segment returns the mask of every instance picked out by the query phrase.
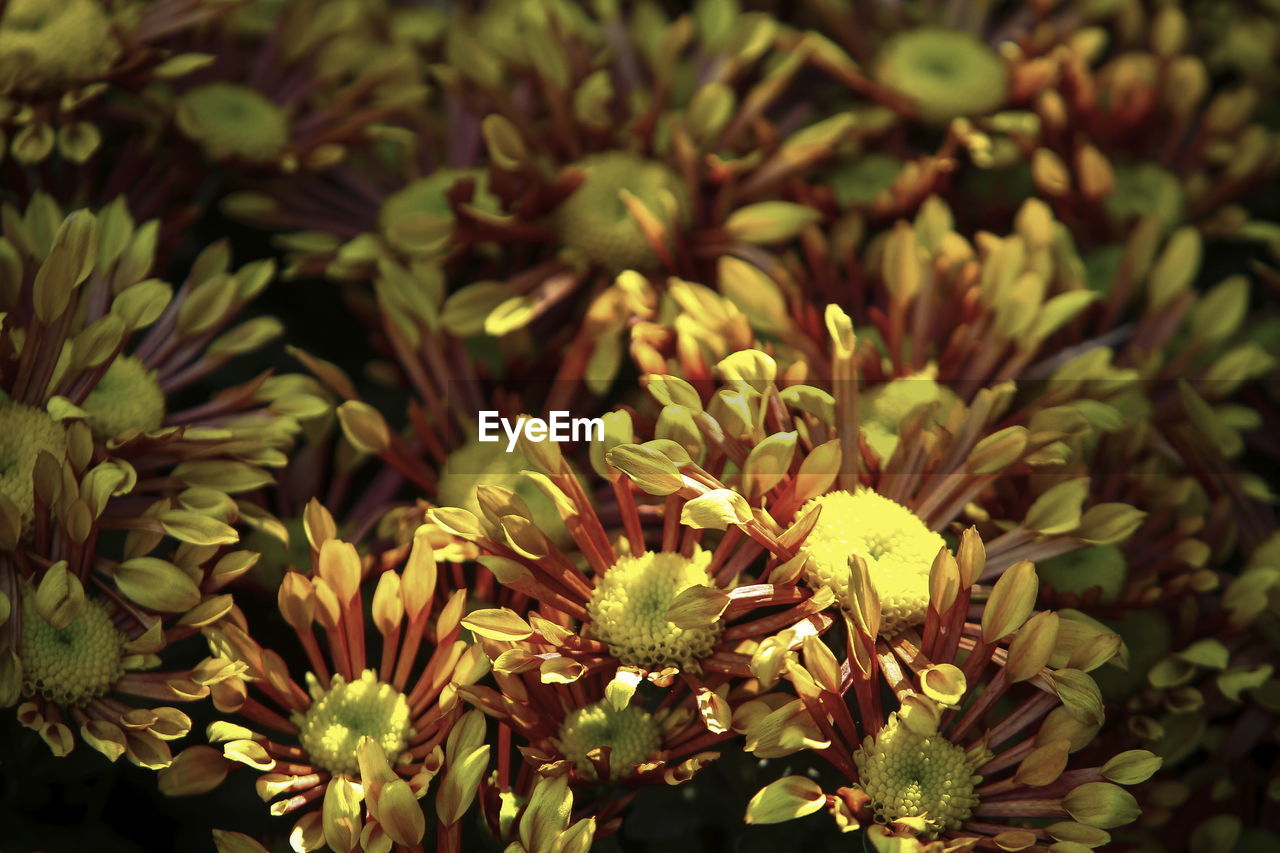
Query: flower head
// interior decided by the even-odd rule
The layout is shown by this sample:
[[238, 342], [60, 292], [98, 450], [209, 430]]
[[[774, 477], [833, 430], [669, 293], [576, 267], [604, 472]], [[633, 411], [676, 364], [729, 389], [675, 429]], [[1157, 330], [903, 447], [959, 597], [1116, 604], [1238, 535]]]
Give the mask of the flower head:
[[888, 825], [905, 820], [920, 820], [924, 825], [924, 837], [935, 838], [944, 831], [958, 829], [971, 817], [978, 800], [973, 790], [983, 779], [973, 772], [983, 761], [981, 755], [971, 756], [961, 747], [937, 733], [931, 735], [915, 731], [901, 723], [895, 711], [881, 729], [873, 735], [868, 735], [853, 757], [860, 778], [859, 787], [868, 795], [877, 823]]
[[307, 686], [313, 702], [305, 712], [294, 715], [293, 723], [298, 726], [300, 745], [310, 753], [319, 766], [331, 773], [358, 776], [359, 768], [356, 758], [356, 749], [362, 738], [370, 738], [380, 746], [393, 765], [400, 757], [413, 733], [408, 703], [403, 693], [378, 680], [375, 671], [366, 669], [353, 681], [347, 682], [341, 674], [335, 675], [327, 688], [323, 688], [313, 673], [307, 673]]
[[93, 599], [85, 601], [79, 613], [64, 625], [62, 614], [54, 615], [54, 624], [38, 610], [33, 591], [28, 589], [23, 598], [22, 631], [17, 652], [23, 665], [24, 691], [39, 694], [56, 703], [79, 707], [108, 692], [124, 674], [123, 657], [127, 638], [117, 629], [104, 605]]
[[597, 778], [596, 764], [588, 758], [588, 753], [599, 748], [609, 748], [610, 778], [615, 780], [634, 771], [635, 766], [643, 763], [661, 748], [663, 738], [659, 727], [650, 713], [632, 704], [618, 710], [606, 699], [573, 711], [566, 717], [559, 730], [557, 744], [565, 756], [586, 779]]
[[269, 162], [277, 156], [289, 141], [288, 119], [283, 111], [269, 99], [248, 87], [227, 83], [209, 83], [195, 88], [184, 94], [178, 103], [177, 120], [184, 132], [201, 145], [213, 159], [238, 158], [251, 163]]
[[[399, 845], [420, 843], [426, 825], [417, 801], [435, 776], [445, 773], [435, 805], [447, 832], [457, 832], [456, 824], [472, 800], [488, 751], [479, 714], [464, 717], [456, 691], [483, 675], [488, 665], [477, 649], [458, 639], [465, 591], [439, 596], [435, 560], [423, 529], [407, 547], [384, 552], [362, 559], [352, 544], [336, 539], [333, 518], [314, 501], [304, 513], [308, 539], [314, 544], [312, 568], [286, 572], [278, 593], [280, 613], [296, 634], [309, 666], [304, 678], [305, 690], [290, 674], [279, 654], [258, 644], [238, 610], [206, 632], [214, 654], [200, 668], [215, 675], [214, 705], [255, 728], [227, 720], [209, 726], [209, 739], [222, 743], [222, 761], [207, 747], [193, 747], [161, 778], [161, 789], [171, 794], [196, 793], [218, 785], [236, 762], [262, 773], [256, 787], [275, 815], [299, 814], [293, 832], [317, 847], [326, 842], [335, 849], [356, 849], [362, 827], [376, 826]], [[370, 610], [381, 648], [376, 654], [367, 642], [364, 611], [366, 574], [371, 586]], [[315, 625], [322, 627], [328, 655], [316, 638]], [[307, 809], [322, 800], [319, 813]]]
[[621, 557], [599, 581], [587, 605], [593, 636], [608, 645], [610, 653], [624, 665], [656, 670], [671, 666], [693, 668], [698, 660], [710, 654], [723, 630], [721, 625], [686, 628], [677, 625], [668, 618], [668, 611], [682, 593], [693, 587], [711, 587], [712, 579], [708, 576], [711, 554], [704, 551], [691, 558], [675, 553], [644, 553], [641, 557]]
[[637, 201], [673, 231], [683, 228], [689, 217], [688, 189], [679, 176], [666, 164], [621, 151], [592, 155], [574, 164], [585, 172], [585, 180], [556, 210], [556, 225], [564, 245], [580, 252], [593, 263], [611, 272], [628, 269], [643, 270], [652, 268], [659, 262], [649, 241], [632, 215], [627, 195]]
[[930, 570], [938, 553], [947, 546], [941, 536], [927, 528], [918, 516], [906, 507], [869, 489], [860, 489], [854, 492], [836, 491], [816, 497], [800, 509], [801, 516], [819, 506], [822, 514], [804, 542], [804, 552], [808, 557], [805, 568], [807, 581], [814, 587], [831, 589], [842, 606], [851, 610], [855, 605], [851, 597], [849, 562], [856, 556], [864, 561], [879, 597], [881, 617], [880, 632], [888, 637], [923, 622], [928, 603]]
[[994, 51], [969, 33], [944, 28], [924, 27], [905, 31], [889, 39], [880, 50], [875, 67], [878, 81], [910, 97], [923, 119], [933, 123], [944, 123], [957, 116], [973, 116], [991, 112], [1003, 104], [1008, 95], [1009, 79], [1004, 62]]

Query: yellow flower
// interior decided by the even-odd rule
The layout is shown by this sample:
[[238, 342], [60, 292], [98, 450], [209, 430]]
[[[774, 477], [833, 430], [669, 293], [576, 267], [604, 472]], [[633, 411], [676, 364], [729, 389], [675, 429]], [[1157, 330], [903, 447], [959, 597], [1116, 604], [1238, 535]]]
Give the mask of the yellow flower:
[[34, 589], [28, 589], [23, 597], [23, 616], [19, 655], [23, 667], [24, 689], [29, 695], [39, 691], [46, 699], [65, 705], [80, 706], [105, 693], [124, 675], [122, 656], [126, 639], [116, 628], [103, 604], [95, 599], [84, 599], [80, 612], [63, 628], [55, 628], [36, 610]]
[[676, 553], [646, 553], [638, 557], [623, 557], [603, 575], [587, 606], [594, 635], [608, 645], [611, 654], [624, 664], [657, 670], [667, 666], [694, 668], [697, 660], [711, 653], [724, 627], [719, 624], [704, 628], [680, 628], [667, 618], [668, 609], [680, 593], [691, 587], [712, 585], [706, 570], [712, 553], [704, 550], [690, 559]]
[[806, 579], [815, 588], [830, 588], [845, 609], [851, 611], [857, 606], [850, 598], [850, 557], [856, 553], [866, 562], [881, 603], [881, 636], [890, 637], [924, 621], [929, 599], [929, 574], [934, 559], [945, 544], [941, 536], [931, 530], [908, 508], [871, 490], [861, 488], [855, 492], [837, 491], [813, 499], [801, 509], [800, 516], [815, 506], [823, 507], [819, 520], [806, 540], [804, 548], [809, 558], [806, 564]]
[[560, 727], [557, 744], [564, 756], [572, 761], [580, 773], [591, 779], [597, 779], [597, 769], [586, 753], [599, 747], [610, 747], [609, 776], [614, 780], [631, 774], [635, 766], [642, 763], [662, 746], [662, 734], [651, 714], [637, 706], [628, 706], [616, 711], [609, 701], [603, 700], [572, 711]]
[[335, 675], [327, 689], [322, 688], [313, 674], [307, 672], [306, 679], [313, 702], [305, 712], [293, 716], [298, 727], [300, 743], [316, 764], [334, 774], [347, 774], [358, 778], [360, 773], [356, 751], [361, 739], [368, 736], [381, 746], [389, 761], [394, 764], [413, 734], [408, 703], [403, 693], [388, 684], [379, 682], [373, 670], [365, 669], [359, 678], [349, 682], [340, 674]]
[[933, 838], [948, 830], [957, 830], [971, 815], [979, 800], [973, 789], [982, 779], [973, 772], [977, 764], [964, 749], [938, 733], [926, 736], [912, 730], [901, 722], [896, 711], [875, 735], [867, 737], [853, 756], [860, 775], [860, 785], [869, 796], [878, 821], [887, 824], [906, 818], [923, 819], [926, 836]]
[[678, 175], [665, 164], [624, 152], [616, 151], [588, 157], [576, 164], [586, 172], [586, 180], [557, 210], [557, 224], [561, 237], [567, 247], [578, 250], [592, 262], [612, 271], [652, 268], [657, 263], [652, 247], [632, 216], [622, 196], [624, 191], [637, 197], [659, 220], [683, 224], [688, 218], [688, 191]]

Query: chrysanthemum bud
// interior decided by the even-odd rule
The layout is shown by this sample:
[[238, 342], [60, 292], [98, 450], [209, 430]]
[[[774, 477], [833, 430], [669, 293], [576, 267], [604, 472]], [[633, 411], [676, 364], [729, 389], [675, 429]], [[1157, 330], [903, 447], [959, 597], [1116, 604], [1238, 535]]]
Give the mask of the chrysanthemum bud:
[[606, 453], [605, 458], [608, 463], [627, 474], [638, 486], [649, 494], [666, 495], [678, 491], [683, 485], [683, 480], [676, 465], [664, 454], [647, 445], [621, 444]]
[[811, 814], [822, 808], [827, 799], [820, 786], [814, 781], [802, 776], [787, 776], [770, 783], [754, 795], [747, 806], [745, 819], [748, 824], [767, 824], [784, 822]]
[[1107, 829], [1131, 823], [1141, 814], [1141, 810], [1133, 796], [1116, 785], [1105, 782], [1091, 782], [1079, 786], [1070, 791], [1063, 799], [1063, 806], [1074, 819], [1091, 826]]
[[816, 209], [803, 205], [780, 201], [768, 201], [745, 206], [730, 214], [725, 224], [725, 229], [731, 238], [754, 244], [767, 244], [784, 242], [793, 239], [802, 229], [820, 220], [820, 214]]
[[997, 581], [984, 608], [982, 618], [982, 642], [993, 643], [1010, 635], [1025, 623], [1032, 613], [1038, 590], [1038, 582], [1033, 563], [1024, 560], [1015, 564], [1005, 571]]

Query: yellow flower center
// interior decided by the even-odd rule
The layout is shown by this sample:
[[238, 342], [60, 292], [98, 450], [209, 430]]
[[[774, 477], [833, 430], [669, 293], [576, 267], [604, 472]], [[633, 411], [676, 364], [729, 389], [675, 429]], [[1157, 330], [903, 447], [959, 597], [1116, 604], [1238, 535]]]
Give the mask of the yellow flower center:
[[899, 442], [899, 425], [903, 417], [916, 408], [936, 401], [940, 403], [933, 422], [937, 423], [959, 399], [951, 389], [928, 376], [921, 374], [896, 379], [867, 391], [860, 399], [861, 427], [870, 445], [882, 459], [887, 460], [896, 449]]
[[1079, 595], [1096, 586], [1101, 590], [1100, 603], [1107, 604], [1115, 602], [1123, 591], [1127, 573], [1127, 562], [1121, 549], [1113, 545], [1102, 545], [1084, 548], [1042, 561], [1036, 565], [1038, 577], [1058, 591]]
[[185, 94], [180, 101], [177, 117], [183, 131], [202, 145], [211, 158], [237, 157], [249, 162], [263, 163], [274, 159], [287, 144], [289, 139], [288, 121], [283, 111], [272, 101], [250, 88], [228, 83], [215, 83], [198, 87]]
[[60, 459], [65, 452], [66, 442], [63, 428], [43, 411], [21, 403], [5, 400], [0, 403], [0, 493], [17, 507], [24, 529], [28, 529], [34, 517], [34, 497], [33, 470], [40, 451], [47, 451]]
[[307, 679], [313, 702], [303, 714], [294, 714], [294, 721], [299, 727], [301, 744], [316, 765], [332, 773], [360, 776], [356, 749], [362, 737], [368, 736], [382, 747], [389, 761], [394, 764], [404, 750], [413, 732], [410, 722], [410, 710], [406, 697], [389, 685], [378, 681], [372, 670], [365, 670], [358, 679], [348, 682], [340, 675], [334, 675], [328, 690], [322, 690], [313, 675], [308, 672]]
[[852, 611], [855, 605], [850, 594], [850, 557], [856, 553], [866, 562], [881, 603], [881, 636], [889, 637], [923, 621], [928, 607], [930, 569], [935, 558], [945, 542], [939, 534], [928, 529], [911, 510], [869, 489], [860, 489], [855, 492], [839, 491], [817, 497], [802, 507], [802, 513], [816, 505], [822, 507], [821, 516], [805, 542], [804, 549], [807, 553], [806, 580], [815, 588], [830, 587], [845, 610]]
[[638, 557], [623, 557], [602, 576], [588, 605], [591, 634], [608, 645], [611, 654], [623, 664], [655, 670], [669, 666], [696, 669], [698, 660], [710, 654], [724, 628], [720, 623], [708, 628], [681, 628], [667, 619], [666, 613], [679, 594], [690, 587], [711, 585], [706, 570], [710, 560], [711, 552], [700, 552], [691, 560], [677, 553], [648, 553]]
[[131, 356], [122, 356], [115, 359], [81, 406], [90, 414], [88, 421], [95, 439], [103, 442], [134, 430], [154, 430], [162, 425], [165, 413], [165, 397], [154, 372], [149, 370], [140, 360]]
[[889, 40], [882, 49], [877, 60], [876, 73], [881, 82], [903, 93], [913, 100], [925, 122], [945, 123], [958, 116], [984, 114], [1000, 107], [1008, 93], [1008, 76], [1004, 63], [991, 48], [967, 32], [936, 27], [924, 27], [905, 31]]
[[923, 736], [902, 725], [895, 712], [884, 727], [873, 736], [868, 736], [854, 755], [862, 788], [869, 796], [878, 821], [886, 824], [906, 818], [923, 819], [927, 837], [934, 838], [948, 830], [957, 830], [970, 814], [979, 801], [973, 790], [982, 778], [973, 774], [974, 766], [963, 749], [941, 735]]
[[585, 158], [577, 164], [587, 173], [584, 183], [561, 204], [556, 214], [559, 233], [566, 246], [578, 251], [590, 261], [610, 271], [651, 268], [658, 262], [649, 242], [631, 215], [622, 195], [624, 190], [641, 200], [652, 214], [671, 228], [687, 223], [689, 206], [688, 191], [679, 176], [665, 164], [624, 152], [611, 152]]
[[10, 0], [0, 21], [0, 92], [11, 85], [20, 90], [33, 90], [45, 87], [85, 82], [106, 72], [119, 53], [119, 46], [112, 34], [110, 19], [98, 0]]
[[566, 718], [559, 731], [557, 744], [564, 756], [572, 762], [581, 774], [591, 779], [597, 779], [596, 766], [586, 757], [589, 751], [598, 747], [610, 747], [609, 776], [615, 780], [631, 775], [635, 766], [643, 762], [661, 747], [661, 734], [651, 715], [640, 707], [628, 706], [618, 712], [608, 701], [601, 701], [573, 711]]
[[21, 636], [19, 654], [23, 670], [24, 690], [28, 696], [38, 692], [51, 701], [66, 705], [83, 705], [107, 692], [124, 674], [122, 657], [125, 638], [115, 626], [103, 604], [95, 599], [85, 599], [80, 614], [64, 627], [57, 630], [39, 614], [34, 603], [35, 590], [27, 586], [23, 595]]

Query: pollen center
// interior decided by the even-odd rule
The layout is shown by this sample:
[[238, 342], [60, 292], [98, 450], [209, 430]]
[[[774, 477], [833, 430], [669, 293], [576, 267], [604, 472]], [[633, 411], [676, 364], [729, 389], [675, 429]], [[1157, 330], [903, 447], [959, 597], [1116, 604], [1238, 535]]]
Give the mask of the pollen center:
[[587, 173], [583, 184], [561, 204], [557, 212], [558, 230], [565, 245], [581, 252], [588, 260], [610, 271], [633, 269], [645, 270], [655, 266], [657, 259], [652, 247], [632, 216], [624, 199], [624, 191], [638, 198], [650, 212], [670, 229], [681, 226], [687, 221], [689, 204], [687, 188], [677, 174], [664, 164], [624, 152], [612, 152], [584, 158], [577, 165]]
[[179, 123], [185, 133], [202, 144], [212, 158], [237, 157], [250, 162], [266, 162], [272, 160], [288, 143], [289, 132], [287, 119], [283, 111], [272, 101], [250, 88], [226, 83], [213, 83], [195, 88], [183, 96], [178, 114]]
[[818, 522], [805, 541], [804, 548], [809, 558], [806, 564], [806, 579], [811, 586], [830, 588], [847, 612], [855, 606], [850, 593], [850, 557], [856, 553], [866, 562], [881, 603], [881, 635], [889, 637], [923, 621], [928, 605], [930, 569], [935, 558], [945, 542], [939, 534], [929, 530], [911, 510], [871, 490], [860, 489], [855, 492], [839, 491], [816, 497], [802, 508], [802, 513], [817, 505], [823, 507]]
[[162, 425], [165, 413], [165, 398], [156, 376], [139, 360], [131, 356], [121, 356], [114, 360], [97, 385], [81, 405], [90, 415], [88, 421], [95, 439], [103, 442], [133, 430], [154, 430]]
[[40, 452], [47, 451], [59, 458], [65, 453], [65, 435], [59, 424], [42, 411], [33, 407], [11, 401], [2, 401], [0, 405], [0, 493], [17, 507], [24, 530], [30, 527], [34, 514], [34, 497], [33, 470]]
[[690, 587], [711, 585], [706, 570], [710, 560], [710, 552], [701, 552], [691, 560], [677, 553], [649, 553], [637, 557], [624, 557], [605, 573], [599, 582], [588, 605], [592, 635], [606, 643], [612, 655], [624, 664], [654, 670], [669, 666], [696, 669], [698, 660], [710, 654], [723, 629], [721, 625], [704, 628], [681, 628], [667, 619], [666, 613], [679, 594]]
[[348, 682], [340, 675], [334, 675], [328, 690], [322, 690], [312, 676], [308, 676], [313, 702], [306, 712], [293, 718], [300, 731], [300, 743], [316, 765], [334, 774], [360, 775], [356, 750], [361, 738], [368, 736], [381, 746], [389, 761], [394, 764], [404, 750], [413, 732], [410, 722], [410, 710], [406, 697], [389, 685], [378, 681], [372, 670], [365, 670], [357, 680]]
[[880, 81], [904, 93], [914, 101], [923, 120], [934, 123], [944, 123], [960, 115], [978, 115], [992, 111], [1002, 105], [1008, 90], [1008, 76], [1003, 61], [991, 48], [969, 33], [937, 27], [922, 27], [903, 32], [886, 42], [877, 60], [876, 71]]
[[597, 779], [597, 768], [587, 756], [589, 751], [598, 747], [610, 747], [609, 778], [615, 780], [630, 775], [635, 766], [643, 762], [661, 747], [661, 734], [651, 715], [640, 707], [628, 706], [618, 712], [605, 700], [572, 711], [565, 719], [559, 730], [558, 745], [564, 756], [572, 762], [581, 774], [591, 779]]
[[861, 786], [870, 798], [878, 822], [886, 824], [906, 818], [923, 819], [927, 837], [934, 838], [948, 830], [957, 830], [970, 814], [979, 801], [973, 790], [982, 777], [973, 775], [974, 767], [964, 749], [939, 735], [922, 736], [902, 725], [895, 712], [884, 727], [873, 736], [868, 736], [853, 756], [858, 769]]
[[107, 692], [123, 675], [122, 651], [125, 638], [116, 628], [103, 604], [95, 599], [85, 599], [80, 613], [63, 628], [55, 628], [40, 615], [34, 604], [35, 590], [27, 587], [23, 596], [20, 655], [23, 671], [24, 692], [29, 696], [38, 692], [48, 699], [64, 705], [83, 705]]

